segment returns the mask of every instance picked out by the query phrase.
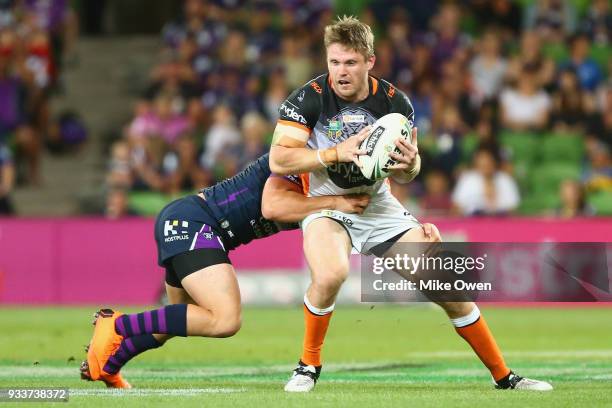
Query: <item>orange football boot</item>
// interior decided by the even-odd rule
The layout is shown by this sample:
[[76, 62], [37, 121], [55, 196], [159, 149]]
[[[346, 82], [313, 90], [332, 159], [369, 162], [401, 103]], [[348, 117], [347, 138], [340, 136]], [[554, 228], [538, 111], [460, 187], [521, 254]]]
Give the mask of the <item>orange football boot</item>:
[[116, 333], [115, 328], [115, 320], [123, 314], [109, 309], [100, 309], [94, 316], [93, 325], [95, 326], [94, 333], [89, 345], [86, 347], [87, 355], [87, 360], [82, 362], [80, 369], [81, 373], [81, 378], [91, 381], [102, 381], [110, 388], [132, 388], [130, 384], [118, 373], [114, 374], [107, 373], [103, 369], [108, 360], [118, 349], [124, 337]]

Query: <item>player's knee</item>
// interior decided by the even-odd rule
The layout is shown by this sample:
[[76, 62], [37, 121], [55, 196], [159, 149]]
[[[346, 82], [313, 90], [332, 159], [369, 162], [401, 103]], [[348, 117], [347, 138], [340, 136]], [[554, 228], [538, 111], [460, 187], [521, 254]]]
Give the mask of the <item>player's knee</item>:
[[346, 279], [348, 275], [348, 267], [340, 267], [328, 269], [326, 273], [322, 274], [317, 274], [313, 279], [313, 285], [321, 290], [325, 292], [333, 292], [337, 291]]
[[440, 233], [438, 229], [434, 224], [430, 224], [431, 226], [430, 242], [438, 243], [436, 242], [442, 242], [442, 238]]
[[215, 337], [221, 338], [225, 338], [230, 337], [234, 335], [240, 330], [242, 322], [241, 315], [237, 313], [236, 315], [224, 316], [217, 320], [217, 323], [215, 329]]

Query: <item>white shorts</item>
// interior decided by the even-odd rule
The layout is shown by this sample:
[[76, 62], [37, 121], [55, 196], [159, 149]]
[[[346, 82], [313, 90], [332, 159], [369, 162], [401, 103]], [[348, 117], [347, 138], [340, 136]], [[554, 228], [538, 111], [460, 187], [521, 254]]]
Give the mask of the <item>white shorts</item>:
[[325, 210], [307, 216], [301, 223], [302, 230], [306, 231], [307, 227], [313, 220], [324, 217], [336, 220], [345, 228], [351, 240], [353, 248], [361, 254], [369, 255], [371, 248], [415, 227], [421, 227], [419, 221], [408, 212], [389, 191], [373, 197], [363, 214], [348, 214], [333, 210]]

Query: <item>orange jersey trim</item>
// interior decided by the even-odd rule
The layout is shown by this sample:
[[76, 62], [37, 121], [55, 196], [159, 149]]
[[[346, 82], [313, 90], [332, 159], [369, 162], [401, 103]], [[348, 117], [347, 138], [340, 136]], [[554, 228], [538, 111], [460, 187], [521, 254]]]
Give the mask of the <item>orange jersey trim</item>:
[[375, 78], [371, 76], [370, 77], [372, 81], [372, 95], [376, 94], [376, 93], [378, 89], [378, 80]]
[[309, 190], [309, 174], [307, 173], [304, 173], [300, 174], [300, 179], [302, 183], [302, 189], [305, 196], [308, 196]]
[[291, 126], [305, 131], [309, 133], [311, 132], [311, 129], [306, 126], [299, 123], [285, 120], [279, 119], [278, 118], [278, 123], [284, 125]]

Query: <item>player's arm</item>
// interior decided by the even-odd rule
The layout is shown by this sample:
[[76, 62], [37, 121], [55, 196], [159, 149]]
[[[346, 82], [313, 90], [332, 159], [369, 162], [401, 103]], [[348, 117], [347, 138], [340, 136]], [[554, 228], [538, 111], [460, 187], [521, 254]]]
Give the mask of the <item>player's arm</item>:
[[310, 134], [305, 132], [300, 134], [291, 129], [291, 135], [287, 130], [286, 125], [279, 122], [275, 129], [273, 142], [270, 152], [270, 170], [276, 174], [285, 175], [300, 173], [305, 173], [327, 167], [339, 162], [354, 162], [359, 166], [358, 156], [366, 153], [364, 149], [359, 149], [360, 144], [367, 136], [370, 130], [369, 126], [363, 129], [357, 134], [347, 139], [341, 143], [331, 148], [315, 150], [305, 147]]
[[265, 183], [262, 199], [262, 215], [267, 219], [278, 222], [287, 223], [293, 223], [301, 221], [307, 216], [313, 213], [327, 209], [341, 211], [347, 213], [362, 213], [368, 205], [370, 197], [366, 194], [341, 195], [333, 196], [306, 197], [298, 184], [292, 182], [283, 177], [271, 176]]
[[[407, 183], [413, 180], [419, 174], [421, 165], [421, 159], [418, 151], [417, 134], [417, 128], [413, 127], [410, 141], [406, 140], [402, 138], [396, 141], [396, 145], [400, 151], [400, 154], [390, 153], [390, 157], [397, 161], [397, 164], [389, 167], [393, 179], [399, 183]], [[402, 92], [397, 91], [394, 95], [392, 102], [394, 109], [405, 116], [414, 124], [414, 110], [412, 105], [407, 96]]]
[[318, 120], [321, 110], [319, 97], [309, 85], [292, 93], [281, 105], [279, 109], [279, 119], [276, 126], [270, 151], [270, 170], [277, 175], [286, 175], [306, 173], [324, 168], [339, 162], [357, 162], [358, 155], [366, 153], [358, 148], [360, 144], [367, 134], [365, 131], [358, 134], [331, 148], [315, 150], [306, 147], [310, 135]]
[[392, 152], [389, 156], [397, 161], [397, 164], [389, 167], [392, 171], [392, 178], [399, 183], [407, 183], [411, 181], [419, 174], [421, 166], [421, 160], [418, 152], [417, 133], [417, 128], [412, 128], [412, 142], [402, 139], [396, 140], [396, 145], [402, 154], [397, 154]]

